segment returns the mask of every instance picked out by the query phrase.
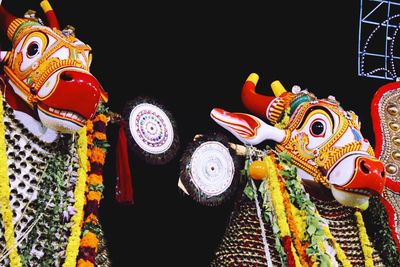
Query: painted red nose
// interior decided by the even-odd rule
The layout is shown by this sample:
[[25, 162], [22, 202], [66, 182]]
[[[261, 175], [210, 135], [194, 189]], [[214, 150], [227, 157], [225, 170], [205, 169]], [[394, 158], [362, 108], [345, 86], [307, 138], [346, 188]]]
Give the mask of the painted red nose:
[[377, 193], [382, 195], [385, 185], [386, 181], [386, 177], [384, 169], [384, 165], [381, 161], [377, 159], [372, 157], [361, 156], [356, 159], [355, 170], [355, 174], [352, 180], [346, 185], [342, 187], [350, 189], [356, 188], [361, 189], [366, 189]]
[[62, 110], [72, 111], [79, 114], [88, 120], [94, 115], [102, 95], [106, 94], [100, 84], [94, 76], [89, 73], [72, 70], [65, 70], [59, 74], [59, 80], [56, 88], [50, 96], [42, 101], [45, 105]]

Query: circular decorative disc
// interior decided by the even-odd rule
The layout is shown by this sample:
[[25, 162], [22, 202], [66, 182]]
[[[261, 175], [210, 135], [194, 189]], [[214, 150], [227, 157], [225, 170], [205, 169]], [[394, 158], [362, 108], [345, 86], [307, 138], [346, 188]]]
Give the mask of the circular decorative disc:
[[179, 148], [179, 137], [178, 139], [176, 124], [170, 112], [155, 100], [148, 97], [144, 97], [140, 96], [126, 104], [123, 115], [124, 119], [129, 123], [125, 130], [128, 137], [129, 144], [132, 151], [138, 156], [146, 161], [147, 163], [159, 165], [167, 163], [174, 158]]
[[144, 103], [136, 106], [131, 112], [129, 118], [129, 128], [132, 136], [136, 143], [145, 151], [154, 154], [159, 154], [164, 152], [172, 146], [174, 133], [171, 121], [164, 111], [156, 106], [148, 103]]
[[190, 173], [193, 182], [205, 195], [210, 196], [218, 195], [228, 189], [232, 182], [235, 171], [233, 160], [227, 148], [219, 142], [213, 141], [209, 141], [202, 144], [194, 151], [190, 164]]
[[226, 137], [221, 134], [205, 135], [189, 143], [182, 155], [180, 167], [181, 168], [180, 179], [189, 196], [199, 203], [208, 206], [215, 206], [220, 205], [228, 201], [235, 193], [239, 185], [240, 171], [243, 162], [238, 159], [239, 158], [229, 146]]

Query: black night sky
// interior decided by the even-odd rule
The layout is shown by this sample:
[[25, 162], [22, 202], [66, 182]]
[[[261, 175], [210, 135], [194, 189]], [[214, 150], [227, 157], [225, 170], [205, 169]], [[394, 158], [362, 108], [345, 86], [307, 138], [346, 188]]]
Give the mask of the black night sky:
[[[130, 152], [130, 159], [135, 197], [135, 203], [131, 205], [118, 204], [115, 200], [115, 150], [117, 139], [118, 125], [108, 126], [108, 136], [111, 147], [108, 151], [105, 169], [105, 191], [100, 210], [100, 217], [113, 266], [208, 266], [227, 225], [232, 203], [217, 207], [202, 206], [183, 194], [177, 186], [179, 171], [179, 160], [186, 145], [197, 133], [220, 132], [226, 134], [233, 141], [237, 141], [212, 121], [209, 115], [212, 108], [218, 107], [237, 112], [247, 112], [240, 101], [241, 87], [249, 74], [256, 71], [260, 76], [257, 92], [271, 94], [269, 83], [279, 79], [287, 89], [296, 84], [311, 91], [321, 99], [333, 94], [345, 109], [350, 109], [359, 115], [364, 136], [374, 143], [370, 113], [370, 103], [376, 90], [387, 81], [357, 77], [357, 60], [359, 1], [267, 1], [262, 4], [258, 1], [228, 1], [224, 4], [217, 1], [183, 1], [179, 3], [172, 1], [67, 1], [55, 0], [51, 2], [62, 27], [68, 24], [75, 26], [77, 37], [91, 46], [93, 50], [92, 71], [109, 95], [109, 108], [120, 114], [128, 101], [139, 95], [145, 95], [157, 99], [172, 113], [177, 124], [181, 145], [176, 157], [166, 165], [149, 165]], [[3, 5], [16, 16], [22, 16], [27, 9], [34, 9], [41, 15], [39, 1], [17, 0], [3, 0]], [[3, 48], [8, 45], [2, 36]]]

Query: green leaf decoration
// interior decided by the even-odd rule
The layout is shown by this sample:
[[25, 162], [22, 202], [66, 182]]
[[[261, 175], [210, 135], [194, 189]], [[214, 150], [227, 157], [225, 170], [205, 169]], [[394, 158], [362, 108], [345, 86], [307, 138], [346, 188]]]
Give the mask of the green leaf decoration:
[[291, 157], [286, 151], [282, 151], [284, 152], [279, 153], [279, 158], [285, 162], [286, 163], [291, 161]]
[[309, 225], [307, 228], [307, 233], [311, 236], [313, 236], [316, 231], [316, 229], [317, 229], [315, 225]]
[[254, 200], [255, 196], [255, 194], [253, 188], [251, 184], [251, 180], [250, 182], [249, 180], [244, 189], [245, 196], [246, 195], [250, 200]]
[[379, 254], [385, 266], [391, 266], [395, 267], [400, 266], [400, 256], [397, 250], [396, 244], [392, 237], [392, 232], [388, 222], [388, 217], [384, 206], [378, 196], [372, 196], [369, 201], [369, 207], [363, 212], [363, 216], [367, 232], [371, 239], [375, 244]]

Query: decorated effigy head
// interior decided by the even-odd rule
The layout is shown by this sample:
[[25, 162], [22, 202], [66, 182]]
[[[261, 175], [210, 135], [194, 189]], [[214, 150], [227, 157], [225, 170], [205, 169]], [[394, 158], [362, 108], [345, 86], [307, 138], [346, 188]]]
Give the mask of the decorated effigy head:
[[271, 86], [275, 97], [257, 94], [255, 90], [259, 76], [253, 73], [247, 79], [242, 90], [242, 99], [244, 106], [258, 116], [267, 119], [273, 126], [267, 124], [255, 116], [241, 113], [230, 113], [218, 108], [212, 110], [211, 116], [216, 122], [231, 132], [240, 140], [246, 144], [255, 145], [267, 140], [276, 141], [275, 149], [279, 152], [284, 151], [291, 156], [292, 162], [297, 166], [298, 174], [302, 179], [313, 181], [330, 189], [336, 200], [345, 205], [359, 207], [368, 205], [368, 200], [371, 194], [382, 194], [386, 179], [383, 163], [375, 157], [374, 152], [368, 140], [363, 137], [357, 115], [353, 112], [344, 110], [336, 99], [332, 95], [325, 99], [319, 99], [306, 90], [301, 90], [299, 86], [294, 86], [291, 92], [286, 90], [279, 81], [272, 82]]
[[74, 28], [70, 26], [61, 31], [56, 17], [49, 3], [45, 0], [40, 3], [47, 17], [48, 26], [44, 25], [41, 20], [28, 15], [23, 18], [16, 17], [9, 13], [4, 7], [0, 6], [0, 26], [6, 34], [12, 45], [11, 51], [2, 51], [1, 55], [5, 73], [15, 93], [33, 109], [37, 110], [38, 116], [42, 123], [48, 128], [65, 133], [72, 133], [80, 129], [94, 114], [100, 101], [107, 102], [107, 95], [96, 78], [89, 71], [92, 57], [90, 47], [75, 37]]

